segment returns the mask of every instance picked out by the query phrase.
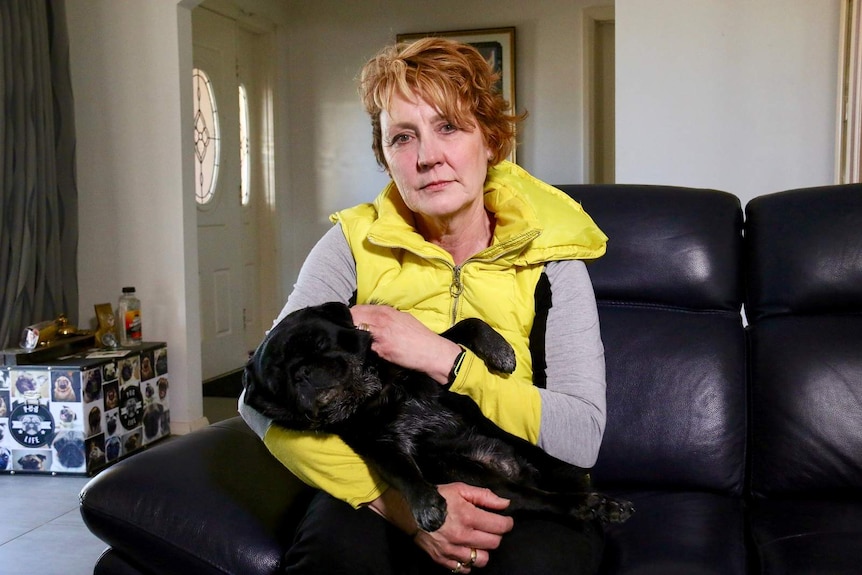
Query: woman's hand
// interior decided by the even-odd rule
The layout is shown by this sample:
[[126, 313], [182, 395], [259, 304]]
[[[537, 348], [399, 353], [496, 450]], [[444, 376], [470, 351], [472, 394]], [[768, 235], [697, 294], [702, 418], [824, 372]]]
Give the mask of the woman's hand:
[[434, 532], [419, 531], [414, 540], [434, 561], [450, 570], [456, 570], [461, 565], [459, 573], [469, 573], [472, 567], [485, 567], [489, 560], [489, 551], [498, 547], [503, 535], [513, 528], [513, 518], [493, 512], [505, 509], [510, 500], [499, 497], [488, 489], [472, 486], [462, 483], [453, 483], [438, 486], [438, 491], [447, 501], [447, 517], [442, 527]]
[[373, 339], [372, 348], [380, 357], [397, 365], [426, 373], [440, 384], [446, 383], [453, 364], [461, 350], [460, 346], [436, 334], [411, 315], [384, 305], [358, 305], [351, 308], [354, 325], [371, 332]]

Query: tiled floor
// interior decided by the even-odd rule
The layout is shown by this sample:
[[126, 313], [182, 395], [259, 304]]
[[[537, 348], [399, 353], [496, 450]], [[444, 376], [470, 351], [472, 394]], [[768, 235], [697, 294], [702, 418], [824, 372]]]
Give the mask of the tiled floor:
[[0, 512], [5, 519], [0, 524], [0, 571], [6, 575], [30, 575], [36, 573], [47, 575], [85, 575], [92, 574], [94, 564], [106, 545], [90, 533], [84, 525], [78, 510], [78, 494], [88, 479], [83, 477], [61, 476], [43, 476], [18, 474], [0, 477]]
[[[89, 479], [85, 477], [11, 474], [0, 476], [0, 567], [2, 575], [91, 575], [96, 561], [107, 545], [90, 533], [82, 521], [78, 508], [78, 494]], [[204, 414], [211, 423], [236, 415], [236, 398], [204, 398]]]

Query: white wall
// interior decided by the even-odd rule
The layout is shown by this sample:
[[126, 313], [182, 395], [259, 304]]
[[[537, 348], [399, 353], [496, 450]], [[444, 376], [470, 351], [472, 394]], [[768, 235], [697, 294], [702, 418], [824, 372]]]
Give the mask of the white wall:
[[168, 342], [172, 428], [184, 432], [201, 423], [202, 408], [196, 241], [193, 196], [182, 191], [192, 188], [191, 156], [187, 154], [191, 140], [191, 35], [190, 12], [177, 8], [177, 0], [70, 0], [67, 4], [72, 84], [75, 98], [80, 231], [79, 244], [79, 299], [81, 323], [94, 316], [92, 305], [108, 301], [115, 307], [122, 285], [135, 285], [142, 302], [142, 326], [145, 340]]
[[616, 109], [617, 129], [616, 168], [617, 182], [667, 184], [721, 189], [738, 195], [744, 203], [758, 195], [794, 188], [834, 183], [834, 170], [840, 0], [616, 0]]

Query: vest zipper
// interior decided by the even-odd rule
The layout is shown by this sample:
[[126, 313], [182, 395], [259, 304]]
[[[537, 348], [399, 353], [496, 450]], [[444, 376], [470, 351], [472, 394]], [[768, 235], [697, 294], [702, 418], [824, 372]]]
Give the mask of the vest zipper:
[[457, 318], [457, 312], [460, 295], [463, 293], [463, 284], [461, 280], [461, 273], [462, 267], [457, 265], [452, 268], [453, 274], [453, 280], [449, 288], [450, 294], [453, 298], [451, 316], [451, 325], [455, 325]]
[[541, 230], [531, 230], [482, 251], [483, 257], [474, 257], [465, 261], [460, 265], [452, 265], [446, 259], [435, 256], [429, 256], [420, 249], [406, 247], [392, 241], [387, 241], [370, 234], [365, 238], [376, 246], [395, 249], [404, 249], [410, 251], [419, 257], [441, 262], [452, 270], [453, 278], [449, 287], [450, 295], [453, 299], [451, 310], [451, 326], [457, 322], [457, 310], [464, 287], [461, 278], [462, 269], [467, 263], [479, 261], [494, 261], [514, 249], [519, 248], [540, 235]]

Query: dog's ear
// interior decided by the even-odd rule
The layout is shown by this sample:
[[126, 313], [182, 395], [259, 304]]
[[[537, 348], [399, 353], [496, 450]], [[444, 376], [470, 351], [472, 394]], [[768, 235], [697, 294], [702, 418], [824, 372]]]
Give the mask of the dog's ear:
[[[297, 418], [287, 399], [282, 397], [286, 392], [289, 396], [289, 383], [286, 379], [287, 375], [278, 367], [278, 361], [274, 362], [272, 357], [262, 358], [259, 350], [248, 362], [243, 372], [242, 380], [245, 391], [243, 398], [244, 402], [261, 414], [286, 427], [293, 429], [303, 429], [307, 423]], [[266, 360], [266, 364], [261, 363]]]
[[321, 316], [337, 324], [346, 326], [349, 325], [353, 325], [353, 322], [349, 307], [345, 304], [340, 302], [328, 302], [318, 306], [317, 310]]
[[248, 361], [244, 369], [242, 377], [242, 381], [245, 392], [244, 397], [245, 403], [259, 411], [259, 398], [258, 381], [253, 358]]

